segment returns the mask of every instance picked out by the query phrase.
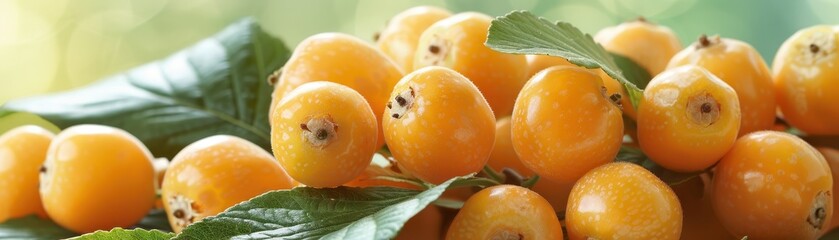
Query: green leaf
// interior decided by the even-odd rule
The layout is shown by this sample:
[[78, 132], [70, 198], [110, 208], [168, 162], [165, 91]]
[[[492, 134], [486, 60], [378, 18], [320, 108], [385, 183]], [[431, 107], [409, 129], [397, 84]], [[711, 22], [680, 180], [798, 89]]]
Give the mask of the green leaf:
[[134, 227], [145, 229], [150, 229], [148, 230], [155, 229], [160, 230], [166, 232], [173, 232], [169, 223], [166, 213], [162, 208], [153, 210]]
[[85, 234], [81, 236], [73, 238], [71, 239], [78, 240], [156, 240], [154, 239], [165, 240], [170, 239], [176, 234], [172, 233], [164, 232], [157, 230], [133, 229], [129, 230], [120, 228], [115, 228], [109, 231], [103, 231], [99, 230], [92, 233]]
[[72, 237], [77, 235], [75, 233], [65, 229], [49, 220], [39, 218], [35, 216], [28, 216], [22, 218], [12, 219], [2, 223], [0, 223], [0, 239], [62, 239]]
[[456, 178], [424, 191], [419, 191], [387, 187], [352, 188], [346, 187], [323, 189], [301, 187], [290, 190], [270, 192], [234, 206], [214, 217], [210, 217], [189, 226], [174, 239], [265, 239], [269, 238], [292, 239], [390, 239], [394, 238], [402, 226], [412, 217], [438, 198], [452, 183], [466, 180], [468, 178]]
[[615, 53], [609, 52], [616, 64], [621, 70], [623, 74], [628, 80], [641, 89], [645, 89], [647, 85], [652, 78], [649, 72], [634, 61], [622, 55]]
[[577, 65], [588, 68], [601, 68], [610, 76], [624, 84], [632, 103], [636, 108], [643, 91], [633, 83], [641, 80], [630, 80], [625, 76], [620, 67], [609, 53], [593, 40], [589, 34], [585, 34], [569, 23], [565, 22], [553, 23], [543, 18], [539, 18], [527, 11], [513, 11], [504, 16], [494, 19], [489, 29], [486, 45], [499, 52], [518, 54], [546, 55], [562, 57]]
[[253, 19], [247, 18], [231, 25], [219, 33], [165, 59], [147, 64], [100, 81], [83, 88], [56, 94], [10, 101], [0, 107], [0, 111], [18, 111], [34, 113], [62, 128], [85, 123], [102, 124], [122, 128], [135, 135], [149, 147], [156, 156], [172, 158], [180, 149], [193, 142], [210, 135], [227, 134], [239, 136], [270, 150], [268, 114], [272, 91], [266, 80], [273, 71], [282, 66], [289, 56], [289, 51], [282, 41], [266, 34]]
[[662, 181], [671, 186], [678, 185], [698, 176], [704, 172], [702, 171], [698, 172], [684, 173], [672, 171], [664, 168], [654, 162], [645, 155], [640, 149], [623, 145], [620, 149], [616, 159], [618, 161], [629, 162], [643, 166], [645, 168], [661, 179]]

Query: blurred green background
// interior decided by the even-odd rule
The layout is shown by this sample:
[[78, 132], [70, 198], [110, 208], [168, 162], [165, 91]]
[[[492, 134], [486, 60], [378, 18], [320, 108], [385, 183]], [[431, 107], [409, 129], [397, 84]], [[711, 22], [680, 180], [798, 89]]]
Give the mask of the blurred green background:
[[641, 16], [674, 29], [685, 45], [691, 42], [699, 35], [705, 33], [740, 39], [750, 43], [758, 49], [766, 60], [770, 62], [780, 43], [800, 28], [818, 24], [839, 24], [839, 0], [802, 0], [798, 1], [772, 0], [761, 1], [699, 0], [478, 0], [454, 1], [366, 0], [238, 1], [206, 0], [0, 0], [0, 103], [14, 98], [74, 88], [144, 63], [164, 57], [218, 31], [228, 24], [244, 16], [254, 16], [268, 32], [283, 39], [291, 48], [304, 38], [315, 33], [330, 31], [345, 32], [370, 40], [391, 16], [409, 7], [423, 4], [447, 7], [454, 12], [477, 11], [496, 16], [518, 9], [529, 10], [548, 19], [568, 21], [592, 34], [602, 28]]

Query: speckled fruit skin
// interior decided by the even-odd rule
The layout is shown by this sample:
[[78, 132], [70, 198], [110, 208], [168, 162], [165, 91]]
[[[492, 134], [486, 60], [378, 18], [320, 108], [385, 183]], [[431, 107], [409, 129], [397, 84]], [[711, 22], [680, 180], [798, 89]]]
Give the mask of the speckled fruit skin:
[[[796, 136], [782, 132], [766, 131], [759, 131], [741, 137], [715, 168], [713, 183], [713, 207], [723, 226], [736, 237], [749, 236], [750, 239], [814, 239], [819, 236], [822, 227], [826, 227], [833, 215], [832, 178], [829, 166], [823, 157], [811, 146]], [[823, 208], [823, 223], [811, 223], [811, 214], [815, 214], [817, 205]]]
[[382, 52], [393, 60], [406, 72], [413, 70], [413, 61], [420, 36], [429, 26], [438, 21], [446, 18], [452, 15], [449, 11], [441, 8], [430, 6], [420, 6], [410, 8], [397, 14], [389, 20], [384, 30], [382, 30], [376, 41], [376, 45]]
[[563, 239], [563, 234], [560, 223], [551, 205], [543, 198], [533, 191], [522, 187], [510, 185], [499, 185], [484, 189], [475, 194], [466, 201], [463, 207], [455, 217], [447, 233], [446, 240], [485, 239]]
[[512, 118], [512, 143], [521, 161], [531, 170], [543, 177], [561, 183], [571, 183], [593, 168], [614, 160], [622, 142], [623, 134], [623, 122], [620, 109], [612, 103], [605, 95], [602, 81], [597, 75], [579, 67], [560, 66], [546, 69], [534, 76], [523, 88], [517, 100]]
[[667, 27], [658, 25], [642, 20], [626, 22], [613, 27], [608, 27], [601, 30], [595, 35], [594, 40], [599, 43], [607, 50], [627, 57], [639, 64], [649, 72], [652, 77], [663, 71], [671, 57], [682, 49], [680, 42], [673, 31]]
[[682, 210], [677, 197], [673, 191], [657, 177], [639, 165], [622, 162], [616, 162], [601, 166], [589, 172], [574, 185], [570, 195], [565, 219], [568, 234], [572, 240], [583, 239], [647, 239], [674, 240], [679, 239], [682, 226]]
[[[836, 182], [839, 181], [839, 150], [833, 148], [823, 147], [816, 148], [822, 155], [825, 159], [830, 167], [833, 183], [832, 193], [836, 193], [839, 189], [839, 183]], [[823, 233], [829, 232], [829, 231], [838, 227], [839, 225], [839, 219], [835, 218], [831, 218], [830, 222], [827, 226], [823, 228]], [[837, 209], [836, 204], [839, 204], [839, 201], [834, 201], [833, 205], [833, 209]]]
[[[700, 67], [690, 65], [666, 70], [649, 82], [639, 106], [637, 124], [638, 141], [642, 150], [651, 160], [668, 169], [683, 172], [699, 171], [708, 168], [718, 161], [734, 143], [737, 137], [740, 121], [740, 108], [735, 91], [723, 81]], [[697, 98], [709, 96], [716, 102], [708, 104], [709, 110], [718, 112], [717, 120], [699, 121], [691, 114], [702, 111], [701, 105], [691, 105]]]
[[[291, 177], [303, 184], [313, 187], [335, 187], [346, 183], [359, 176], [370, 163], [373, 155], [377, 149], [377, 123], [370, 106], [359, 93], [348, 87], [332, 82], [318, 81], [304, 84], [288, 94], [278, 102], [271, 118], [271, 142], [274, 155]], [[328, 138], [322, 141], [323, 145], [318, 145], [315, 140], [307, 137], [318, 133], [326, 128], [317, 129], [310, 123], [317, 119], [324, 119], [332, 124], [329, 128]], [[305, 124], [311, 125], [304, 129]]]
[[[267, 152], [260, 147], [248, 141], [238, 137], [226, 135], [218, 135], [205, 138], [195, 142], [182, 149], [173, 159], [165, 174], [162, 189], [162, 198], [172, 230], [179, 232], [189, 224], [210, 216], [213, 216], [236, 204], [272, 190], [290, 189], [297, 185], [280, 166], [278, 162]], [[176, 210], [186, 211], [187, 204], [192, 213], [186, 213], [180, 218], [175, 215]], [[188, 199], [191, 204], [186, 202], [176, 203], [175, 197]]]
[[457, 14], [437, 22], [432, 25], [421, 35], [414, 60], [414, 69], [436, 65], [450, 68], [462, 74], [474, 83], [489, 103], [496, 117], [507, 116], [512, 110], [517, 94], [527, 80], [527, 64], [525, 56], [501, 53], [493, 50], [484, 45], [492, 18], [481, 13], [467, 12]]
[[703, 46], [701, 41], [697, 42], [678, 53], [671, 59], [668, 65], [668, 69], [689, 65], [694, 65], [702, 67], [721, 79], [734, 89], [737, 95], [741, 111], [741, 120], [739, 134], [741, 136], [751, 132], [770, 129], [775, 121], [776, 108], [777, 108], [771, 74], [764, 60], [756, 50], [749, 44], [735, 39], [712, 37], [705, 39], [709, 45]]
[[[460, 74], [450, 69], [441, 67], [427, 67], [415, 71], [405, 76], [395, 87], [391, 95], [391, 104], [393, 108], [386, 111], [383, 122], [386, 141], [391, 152], [402, 168], [417, 177], [430, 183], [439, 184], [451, 178], [477, 172], [485, 165], [493, 147], [495, 132], [495, 119], [489, 105], [472, 82]], [[399, 107], [397, 96], [411, 94], [414, 99], [397, 118], [393, 117]]]
[[839, 93], [839, 80], [839, 27], [834, 27], [821, 25], [803, 29], [797, 32], [782, 44], [776, 55], [772, 66], [775, 90], [779, 107], [785, 120], [792, 125], [802, 131], [812, 135], [839, 135]]
[[[382, 116], [390, 92], [395, 84], [403, 75], [399, 67], [376, 48], [353, 36], [341, 33], [321, 33], [309, 37], [300, 42], [290, 58], [283, 67], [275, 85], [269, 116], [273, 115], [276, 104], [287, 94], [304, 83], [316, 81], [328, 81], [347, 86], [360, 93], [369, 104], [376, 117]], [[381, 127], [379, 125], [378, 146], [382, 146], [384, 142], [381, 132]], [[380, 118], [376, 123], [381, 123]]]
[[154, 205], [155, 197], [155, 173], [152, 164], [152, 156], [148, 149], [136, 138], [123, 130], [101, 125], [77, 125], [64, 130], [54, 138], [48, 149], [44, 165], [45, 169], [40, 178], [41, 187], [40, 192], [44, 208], [51, 219], [61, 226], [78, 233], [86, 233], [98, 230], [109, 230], [115, 227], [127, 228], [133, 226], [143, 218]]
[[6, 220], [34, 214], [42, 218], [48, 218], [40, 200], [38, 185], [39, 171], [46, 156], [47, 149], [55, 135], [44, 128], [32, 125], [26, 125], [9, 130], [0, 136], [0, 224]]

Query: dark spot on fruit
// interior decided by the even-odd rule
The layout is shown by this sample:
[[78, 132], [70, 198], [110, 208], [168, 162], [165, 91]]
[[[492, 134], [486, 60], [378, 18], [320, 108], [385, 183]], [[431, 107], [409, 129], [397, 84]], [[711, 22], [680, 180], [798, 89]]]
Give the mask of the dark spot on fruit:
[[406, 105], [407, 101], [404, 97], [400, 96], [397, 96], [395, 99], [399, 105], [400, 106], [404, 107]]
[[302, 129], [306, 131], [311, 131], [307, 128], [309, 127], [304, 123], [301, 123], [300, 125], [301, 129]]
[[433, 54], [438, 54], [440, 51], [440, 47], [439, 47], [435, 45], [430, 45], [429, 47], [429, 51]]
[[710, 113], [712, 111], [712, 107], [711, 104], [706, 102], [701, 105], [701, 111], [704, 113]]
[[702, 34], [699, 38], [698, 40], [700, 48], [703, 47], [708, 47], [711, 43], [707, 36], [708, 35]]
[[327, 139], [328, 135], [328, 134], [327, 130], [323, 129], [319, 129], [317, 132], [316, 136], [319, 140], [323, 140]]
[[813, 53], [817, 53], [820, 49], [818, 45], [814, 44], [810, 44], [809, 47], [809, 48], [812, 54]]
[[392, 117], [395, 118], [399, 118], [399, 114], [393, 114]]
[[179, 209], [178, 209], [173, 212], [173, 216], [180, 219], [183, 218], [184, 218], [185, 214], [183, 210]]

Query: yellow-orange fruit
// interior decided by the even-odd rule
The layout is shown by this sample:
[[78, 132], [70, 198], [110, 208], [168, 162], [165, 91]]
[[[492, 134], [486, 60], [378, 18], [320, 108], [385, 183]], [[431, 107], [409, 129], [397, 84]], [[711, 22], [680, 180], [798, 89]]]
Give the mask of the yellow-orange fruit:
[[239, 137], [224, 135], [216, 135], [199, 140], [182, 149], [173, 159], [165, 175], [162, 188], [162, 197], [170, 225], [175, 232], [179, 232], [190, 224], [215, 215], [234, 205], [271, 190], [290, 189], [296, 185], [270, 154], [258, 146]]
[[634, 21], [626, 22], [613, 27], [608, 27], [601, 30], [595, 35], [594, 40], [599, 43], [607, 50], [627, 57], [646, 69], [653, 77], [664, 70], [670, 58], [682, 49], [679, 39], [672, 30], [664, 26], [654, 24], [642, 19]]
[[[287, 94], [304, 83], [316, 81], [330, 81], [349, 87], [361, 94], [369, 104], [376, 118], [381, 117], [387, 103], [390, 91], [403, 74], [399, 67], [378, 50], [372, 46], [355, 37], [340, 33], [320, 33], [304, 39], [295, 49], [290, 58], [281, 70], [275, 84], [269, 116], [273, 115], [276, 104]], [[378, 146], [382, 146], [384, 142], [379, 124]]]
[[0, 136], [0, 223], [10, 219], [35, 214], [42, 218], [48, 218], [43, 208], [38, 188], [39, 171], [46, 156], [47, 150], [53, 138], [54, 134], [43, 128], [32, 125], [28, 125], [12, 129]]
[[451, 12], [441, 8], [430, 6], [416, 6], [408, 9], [397, 14], [389, 20], [384, 30], [377, 36], [376, 43], [377, 47], [399, 65], [403, 71], [409, 71], [413, 70], [413, 60], [421, 34], [432, 24], [447, 17], [451, 16]]
[[421, 35], [414, 60], [414, 69], [418, 69], [428, 66], [444, 66], [459, 72], [475, 84], [491, 107], [496, 117], [506, 116], [511, 113], [517, 94], [527, 80], [526, 72], [527, 68], [526, 56], [501, 53], [493, 50], [484, 45], [492, 17], [479, 13], [470, 12], [456, 14], [433, 24]]
[[377, 122], [370, 107], [360, 94], [351, 88], [333, 82], [317, 81], [304, 84], [292, 91], [276, 104], [271, 124], [271, 142], [274, 155], [291, 177], [303, 184], [313, 187], [337, 187], [358, 177], [370, 163], [377, 148]]
[[832, 178], [829, 165], [818, 151], [796, 136], [782, 132], [758, 131], [741, 137], [717, 165], [714, 172], [712, 205], [723, 226], [738, 239], [746, 235], [751, 239], [814, 239], [820, 235], [822, 228], [826, 227], [832, 219], [833, 207]]
[[648, 157], [660, 165], [668, 169], [683, 172], [699, 171], [708, 168], [718, 161], [734, 143], [737, 137], [740, 121], [740, 109], [735, 91], [723, 81], [700, 67], [690, 65], [666, 70], [651, 80], [646, 88], [638, 110], [637, 128], [638, 140], [641, 148]]
[[139, 222], [155, 204], [155, 173], [152, 164], [152, 156], [148, 149], [136, 138], [123, 130], [101, 125], [77, 125], [64, 130], [55, 137], [49, 147], [40, 178], [40, 193], [44, 208], [51, 219], [61, 226], [78, 233], [86, 233], [98, 230], [109, 230], [115, 227], [129, 228]]
[[750, 45], [739, 40], [717, 37], [707, 37], [703, 34], [698, 41], [675, 55], [668, 64], [668, 69], [686, 65], [694, 65], [702, 67], [725, 82], [735, 90], [740, 105], [741, 117], [739, 136], [755, 131], [771, 129], [775, 121], [776, 108], [777, 108], [771, 74], [765, 62], [758, 52]]
[[839, 135], [839, 93], [839, 80], [839, 27], [821, 25], [803, 29], [797, 32], [783, 43], [775, 57], [772, 68], [777, 101], [784, 118], [788, 123], [802, 131], [812, 135]]
[[437, 185], [451, 178], [477, 172], [485, 165], [493, 147], [495, 131], [495, 119], [489, 106], [473, 83], [460, 74], [450, 69], [441, 67], [427, 67], [415, 71], [407, 75], [394, 87], [383, 123], [386, 141], [390, 150], [400, 167], [418, 178]]
[[517, 154], [524, 165], [542, 177], [561, 183], [572, 183], [588, 171], [598, 166], [614, 160], [622, 142], [623, 134], [623, 122], [620, 110], [605, 94], [602, 80], [595, 74], [579, 67], [560, 66], [545, 69], [532, 78], [522, 90], [517, 100], [512, 118], [512, 142]]
[[674, 240], [679, 238], [682, 227], [682, 210], [677, 197], [673, 191], [657, 177], [639, 165], [623, 162], [616, 162], [601, 166], [587, 173], [574, 186], [570, 195], [566, 212], [566, 225], [569, 237], [573, 240], [584, 239], [647, 239]]
[[466, 201], [463, 207], [455, 217], [447, 233], [446, 239], [450, 240], [471, 239], [563, 239], [563, 234], [560, 223], [554, 210], [546, 200], [533, 191], [522, 187], [510, 185], [499, 185], [484, 189], [475, 194]]

